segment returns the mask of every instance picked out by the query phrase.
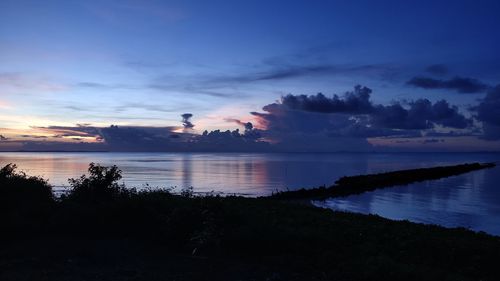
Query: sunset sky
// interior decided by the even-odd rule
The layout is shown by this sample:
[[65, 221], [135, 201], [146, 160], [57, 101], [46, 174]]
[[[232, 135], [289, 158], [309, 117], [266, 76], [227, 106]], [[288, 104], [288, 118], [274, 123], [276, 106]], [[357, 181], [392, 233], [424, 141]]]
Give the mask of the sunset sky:
[[153, 1], [46, 1], [0, 0], [0, 150], [233, 151], [364, 151], [381, 150], [458, 151], [500, 150], [500, 5], [500, 1]]

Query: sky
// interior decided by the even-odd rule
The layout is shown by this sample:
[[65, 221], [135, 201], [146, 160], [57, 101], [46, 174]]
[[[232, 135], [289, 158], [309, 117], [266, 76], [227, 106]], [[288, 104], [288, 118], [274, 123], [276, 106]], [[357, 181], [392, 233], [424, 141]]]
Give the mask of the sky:
[[151, 0], [53, 1], [0, 0], [0, 151], [36, 150], [109, 151], [500, 151], [500, 16], [500, 1], [292, 1], [155, 1]]

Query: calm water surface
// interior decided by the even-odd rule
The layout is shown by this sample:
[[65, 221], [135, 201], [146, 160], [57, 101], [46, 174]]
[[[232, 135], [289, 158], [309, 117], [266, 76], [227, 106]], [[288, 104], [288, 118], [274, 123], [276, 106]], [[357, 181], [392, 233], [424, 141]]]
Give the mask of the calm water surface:
[[[302, 153], [280, 154], [210, 153], [0, 153], [0, 165], [16, 163], [20, 169], [31, 175], [39, 175], [45, 177], [59, 190], [67, 186], [67, 179], [79, 176], [85, 172], [90, 162], [106, 165], [116, 165], [123, 170], [123, 181], [129, 186], [141, 187], [146, 183], [154, 187], [193, 187], [195, 192], [208, 192], [212, 191], [253, 196], [272, 194], [273, 191], [330, 185], [341, 176], [381, 172], [393, 170], [455, 164], [467, 162], [487, 162], [500, 160], [500, 154], [483, 153], [337, 153], [306, 154]], [[460, 226], [500, 235], [500, 166], [449, 178], [380, 190], [340, 199], [333, 199], [315, 203], [316, 205], [329, 208], [364, 213], [371, 213], [394, 219], [406, 219], [417, 222], [438, 224], [451, 227]]]

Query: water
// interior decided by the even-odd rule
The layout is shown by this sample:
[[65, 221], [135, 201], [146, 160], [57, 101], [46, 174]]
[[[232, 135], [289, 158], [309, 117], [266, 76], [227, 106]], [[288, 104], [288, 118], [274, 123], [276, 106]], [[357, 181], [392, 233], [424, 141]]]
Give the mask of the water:
[[[342, 198], [334, 198], [323, 201], [313, 202], [315, 206], [366, 214], [375, 214], [395, 220], [407, 220], [415, 222], [440, 225], [448, 227], [463, 227], [478, 231], [483, 231], [500, 236], [500, 166], [492, 169], [481, 170], [457, 176], [432, 181], [428, 181], [374, 191]], [[482, 160], [495, 161], [493, 157], [486, 157]]]
[[[89, 163], [93, 162], [105, 165], [117, 165], [123, 172], [125, 185], [141, 188], [146, 183], [153, 187], [175, 187], [179, 190], [185, 187], [193, 187], [195, 192], [208, 192], [212, 191], [250, 196], [268, 195], [277, 190], [292, 190], [304, 187], [316, 187], [322, 185], [330, 185], [341, 176], [383, 172], [393, 170], [456, 164], [467, 162], [492, 162], [500, 160], [500, 154], [484, 153], [328, 153], [308, 154], [302, 153], [274, 154], [222, 153], [0, 153], [0, 166], [10, 163], [16, 163], [20, 169], [31, 175], [39, 175], [44, 177], [59, 190], [66, 186], [68, 178], [77, 177], [86, 172]], [[500, 188], [496, 187], [500, 179], [500, 166], [492, 169], [478, 171], [458, 176], [369, 192], [340, 199], [332, 199], [322, 202], [314, 202], [319, 206], [348, 211], [377, 214], [392, 219], [406, 219], [417, 222], [438, 224], [451, 227], [460, 226], [500, 235]]]

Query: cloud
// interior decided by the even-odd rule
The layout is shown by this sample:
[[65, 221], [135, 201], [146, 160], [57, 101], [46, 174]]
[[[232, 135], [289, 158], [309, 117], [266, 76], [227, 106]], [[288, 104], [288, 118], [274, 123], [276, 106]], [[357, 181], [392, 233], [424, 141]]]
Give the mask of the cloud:
[[[33, 127], [38, 131], [44, 132], [48, 136], [52, 138], [62, 140], [58, 142], [50, 141], [55, 143], [54, 146], [43, 146], [46, 147], [57, 147], [56, 143], [61, 143], [61, 141], [70, 139], [74, 144], [77, 141], [82, 141], [79, 143], [93, 143], [96, 145], [83, 147], [91, 147], [96, 150], [103, 151], [169, 151], [169, 149], [176, 151], [180, 148], [174, 142], [172, 145], [171, 136], [175, 134], [173, 131], [180, 128], [175, 126], [165, 127], [150, 127], [128, 126], [118, 126], [112, 125], [108, 127], [95, 127], [88, 124], [78, 124], [75, 126], [61, 126]], [[41, 145], [37, 141], [35, 145]], [[69, 147], [67, 144], [62, 147]], [[26, 144], [33, 142], [25, 142]]]
[[[386, 77], [391, 75], [391, 73], [395, 71], [393, 67], [386, 65], [373, 65], [369, 64], [365, 65], [348, 65], [326, 64], [305, 64], [301, 65], [281, 65], [278, 67], [273, 66], [271, 69], [267, 69], [263, 71], [250, 73], [245, 73], [240, 75], [230, 76], [222, 76], [209, 79], [207, 82], [212, 83], [246, 83], [264, 81], [270, 81], [283, 80], [304, 77], [313, 77], [333, 75], [347, 75], [370, 76]], [[267, 66], [260, 66], [264, 68], [270, 68]]]
[[21, 146], [13, 146], [11, 150], [18, 151], [108, 151], [103, 145], [98, 143], [78, 142], [71, 142], [45, 141], [25, 141], [21, 143]]
[[[368, 150], [372, 147], [364, 141], [368, 138], [422, 138], [422, 132], [436, 128], [463, 129], [470, 129], [473, 121], [459, 112], [458, 108], [443, 100], [433, 103], [426, 99], [419, 99], [402, 104], [398, 102], [389, 105], [375, 104], [370, 101], [371, 89], [364, 87], [356, 86], [353, 91], [347, 92], [341, 96], [334, 95], [330, 98], [322, 94], [310, 95], [286, 95], [278, 102], [263, 106], [263, 112], [252, 112], [256, 122], [263, 128], [262, 137], [273, 141], [284, 147], [302, 149], [308, 144], [313, 143], [319, 151], [326, 150]], [[307, 147], [308, 151], [313, 150], [313, 145]], [[338, 140], [345, 140], [342, 144]]]
[[232, 122], [244, 127], [246, 131], [247, 130], [252, 130], [253, 128], [253, 124], [250, 122], [242, 122], [241, 120], [232, 118], [226, 118], [225, 121], [230, 122]]
[[334, 112], [339, 113], [343, 112], [350, 113], [368, 113], [374, 108], [369, 100], [372, 90], [366, 87], [362, 87], [358, 85], [352, 92], [346, 92], [342, 98], [336, 95], [331, 98], [326, 97], [320, 93], [316, 95], [309, 96], [305, 95], [291, 95], [291, 94], [284, 96], [281, 100], [281, 104], [291, 109], [325, 113], [332, 113]]
[[[338, 71], [338, 68], [332, 65], [318, 65], [314, 66], [292, 66], [287, 68], [279, 69], [265, 73], [258, 73], [247, 77], [249, 81], [277, 80], [300, 77], [303, 76], [309, 76], [330, 74]], [[246, 79], [243, 76], [241, 79], [242, 80]]]
[[[116, 151], [269, 151], [269, 144], [259, 140], [260, 135], [258, 131], [254, 129], [245, 130], [242, 134], [238, 129], [233, 131], [223, 131], [217, 130], [209, 132], [207, 131], [200, 135], [187, 130], [181, 133], [173, 132], [179, 128], [173, 127], [132, 127], [113, 126], [105, 128], [100, 128], [105, 145], [109, 150]], [[192, 114], [187, 113], [182, 116], [188, 124]], [[193, 128], [188, 126], [183, 128]]]
[[8, 138], [2, 135], [0, 135], [0, 141], [4, 141], [8, 140]]
[[[82, 150], [119, 151], [229, 151], [320, 152], [343, 151], [370, 151], [378, 149], [378, 145], [389, 145], [404, 139], [412, 140], [412, 144], [427, 144], [436, 143], [431, 147], [436, 148], [442, 142], [434, 140], [446, 139], [447, 144], [451, 138], [467, 137], [476, 139], [479, 134], [484, 132], [483, 139], [500, 139], [500, 86], [491, 89], [478, 106], [472, 109], [477, 113], [475, 118], [483, 124], [483, 131], [478, 131], [478, 123], [474, 124], [471, 119], [462, 114], [457, 107], [444, 100], [434, 102], [424, 99], [386, 104], [378, 104], [371, 101], [372, 90], [366, 87], [356, 86], [352, 91], [348, 91], [341, 95], [326, 96], [322, 94], [310, 95], [287, 95], [282, 97], [280, 101], [263, 106], [262, 112], [251, 112], [253, 122], [244, 122], [239, 119], [229, 118], [224, 120], [240, 125], [240, 129], [223, 131], [219, 130], [208, 131], [198, 134], [193, 130], [192, 113], [182, 113], [182, 126], [156, 127], [123, 126], [95, 127], [89, 124], [78, 124], [74, 126], [62, 126], [32, 127], [37, 132], [27, 132], [28, 139], [19, 141], [23, 145], [22, 149], [56, 150], [73, 148], [81, 144]], [[35, 139], [36, 136], [46, 136], [44, 141]]]
[[[270, 144], [259, 140], [260, 136], [258, 130], [251, 128], [251, 123], [242, 134], [238, 129], [233, 131], [223, 131], [217, 130], [209, 132], [207, 131], [200, 135], [189, 132], [178, 133], [173, 131], [180, 129], [177, 127], [146, 127], [120, 126], [112, 125], [108, 127], [92, 127], [84, 124], [73, 127], [59, 127], [53, 126], [39, 129], [44, 129], [48, 132], [52, 132], [56, 138], [64, 138], [62, 134], [57, 135], [57, 133], [66, 132], [75, 138], [72, 138], [73, 144], [77, 141], [84, 140], [86, 136], [92, 132], [98, 135], [94, 137], [99, 141], [94, 143], [84, 142], [78, 142], [85, 151], [91, 150], [106, 151], [176, 151], [180, 152], [189, 151], [270, 151]], [[34, 141], [23, 141], [23, 150], [79, 150], [76, 146], [58, 141], [48, 141], [44, 142]]]
[[454, 130], [446, 131], [441, 131], [429, 130], [425, 132], [425, 136], [428, 137], [466, 137], [475, 136], [477, 137], [482, 135], [482, 132], [477, 127], [473, 127], [469, 130], [463, 131], [452, 131]]
[[73, 136], [76, 137], [99, 137], [100, 133], [99, 128], [95, 127], [79, 125], [75, 127], [67, 126], [59, 126], [37, 127], [31, 127], [37, 130], [60, 138]]
[[243, 134], [237, 129], [232, 131], [228, 130], [224, 131], [218, 130], [210, 131], [204, 131], [203, 134], [192, 139], [192, 147], [198, 151], [245, 151], [249, 152], [254, 151], [258, 152], [275, 151], [276, 147], [273, 147], [270, 143], [260, 140], [261, 135], [259, 130], [253, 128], [252, 124], [249, 121]]
[[193, 114], [189, 113], [185, 113], [181, 115], [182, 119], [182, 123], [185, 130], [190, 129], [191, 129], [195, 126], [190, 120], [193, 116]]
[[459, 77], [458, 76], [448, 80], [444, 80], [425, 77], [418, 76], [413, 78], [406, 82], [406, 84], [416, 87], [426, 89], [443, 89], [452, 90], [456, 91], [460, 93], [480, 93], [486, 91], [489, 86], [476, 79]]
[[398, 102], [388, 106], [380, 105], [375, 106], [375, 109], [371, 115], [372, 117], [373, 125], [385, 128], [400, 129], [415, 129], [422, 130], [434, 128], [437, 125], [450, 128], [463, 129], [472, 125], [472, 120], [467, 118], [459, 112], [457, 106], [450, 106], [448, 102], [444, 100], [437, 101], [433, 104], [428, 99], [419, 99], [409, 102], [407, 109]]
[[488, 140], [500, 140], [500, 85], [497, 86], [489, 90], [486, 95], [484, 99], [480, 102], [478, 106], [471, 109], [478, 114], [476, 118], [483, 123], [483, 131], [484, 135], [481, 137]]
[[21, 137], [26, 138], [42, 139], [46, 139], [48, 138], [47, 136], [35, 135], [23, 134], [25, 135], [21, 135]]
[[445, 140], [443, 139], [426, 139], [420, 142], [423, 144], [429, 144], [436, 143], [445, 142]]
[[[205, 81], [197, 80], [200, 78], [189, 78], [185, 81], [183, 81], [179, 84], [178, 82], [174, 83], [171, 82], [172, 79], [168, 77], [159, 77], [144, 87], [148, 89], [159, 91], [175, 91], [180, 92], [187, 93], [191, 95], [203, 95], [220, 98], [238, 98], [244, 94], [235, 95], [234, 90], [230, 92], [225, 92], [219, 87], [215, 87], [211, 86]], [[176, 78], [178, 81], [183, 79]]]
[[[171, 91], [188, 93], [192, 95], [203, 95], [221, 98], [235, 98], [234, 92], [227, 93], [223, 91], [211, 90], [204, 82], [196, 81], [196, 78], [190, 78], [185, 81], [180, 81], [184, 78], [175, 77], [175, 83], [170, 82], [173, 80], [171, 77], [163, 76], [161, 77], [157, 77], [153, 79], [148, 83], [136, 85], [131, 84], [115, 83], [85, 82], [80, 82], [72, 85], [75, 87], [84, 89], [107, 90], [152, 90], [164, 92], [165, 91], [171, 92]], [[201, 84], [197, 86], [193, 84]]]
[[[53, 107], [59, 107], [63, 109], [80, 113], [86, 113], [90, 116], [100, 119], [119, 119], [142, 120], [163, 120], [160, 116], [156, 117], [154, 114], [148, 115], [142, 114], [137, 117], [137, 110], [143, 110], [151, 112], [170, 113], [178, 112], [193, 107], [188, 104], [177, 103], [174, 105], [170, 104], [157, 103], [155, 104], [139, 102], [134, 102], [118, 103], [115, 105], [93, 104], [69, 104], [65, 103], [61, 104], [56, 102], [50, 102], [49, 105]], [[112, 113], [113, 111], [116, 113], [121, 113], [131, 111], [129, 114], [123, 114], [123, 116], [115, 115], [102, 115], [103, 112]]]
[[[342, 124], [355, 123], [358, 125], [364, 123], [372, 129], [374, 125], [379, 128], [398, 129], [428, 129], [432, 128], [436, 125], [440, 125], [446, 127], [463, 129], [471, 125], [472, 121], [461, 114], [456, 106], [450, 106], [444, 99], [433, 103], [426, 99], [418, 99], [414, 101], [410, 101], [406, 107], [397, 101], [391, 105], [376, 105], [371, 102], [370, 97], [372, 90], [366, 87], [362, 87], [357, 85], [353, 91], [347, 92], [341, 97], [335, 95], [329, 98], [320, 93], [315, 95], [287, 95], [283, 97], [279, 103], [275, 103], [264, 106], [263, 110], [270, 113], [273, 116], [254, 113], [254, 116], [261, 117], [261, 122], [266, 126], [270, 126], [271, 122], [275, 126], [284, 120], [277, 120], [286, 115], [291, 115], [287, 111], [295, 111], [321, 113], [333, 113], [337, 114], [336, 121], [343, 120]], [[321, 120], [325, 119], [323, 115], [309, 115], [311, 120], [314, 119], [316, 121], [308, 123], [306, 127], [310, 129], [314, 128]], [[283, 124], [299, 124], [301, 120], [288, 120]], [[357, 120], [351, 117], [358, 114]], [[364, 119], [358, 115], [365, 115]], [[299, 116], [301, 112], [294, 115]], [[344, 114], [342, 118], [339, 114]]]
[[447, 74], [448, 74], [449, 70], [447, 66], [443, 64], [432, 64], [434, 65], [430, 65], [424, 70], [427, 72], [434, 75], [443, 76]]
[[167, 151], [170, 149], [176, 150], [172, 148], [176, 145], [171, 144], [171, 140], [170, 136], [174, 134], [169, 127], [164, 128], [160, 127], [134, 127], [118, 126], [112, 125], [112, 126], [99, 129], [102, 139], [108, 150], [113, 151]]
[[143, 86], [139, 86], [127, 84], [109, 84], [94, 82], [80, 82], [73, 85], [76, 86], [74, 87], [93, 89], [104, 90], [114, 90], [118, 89], [131, 90], [139, 90], [144, 88]]

